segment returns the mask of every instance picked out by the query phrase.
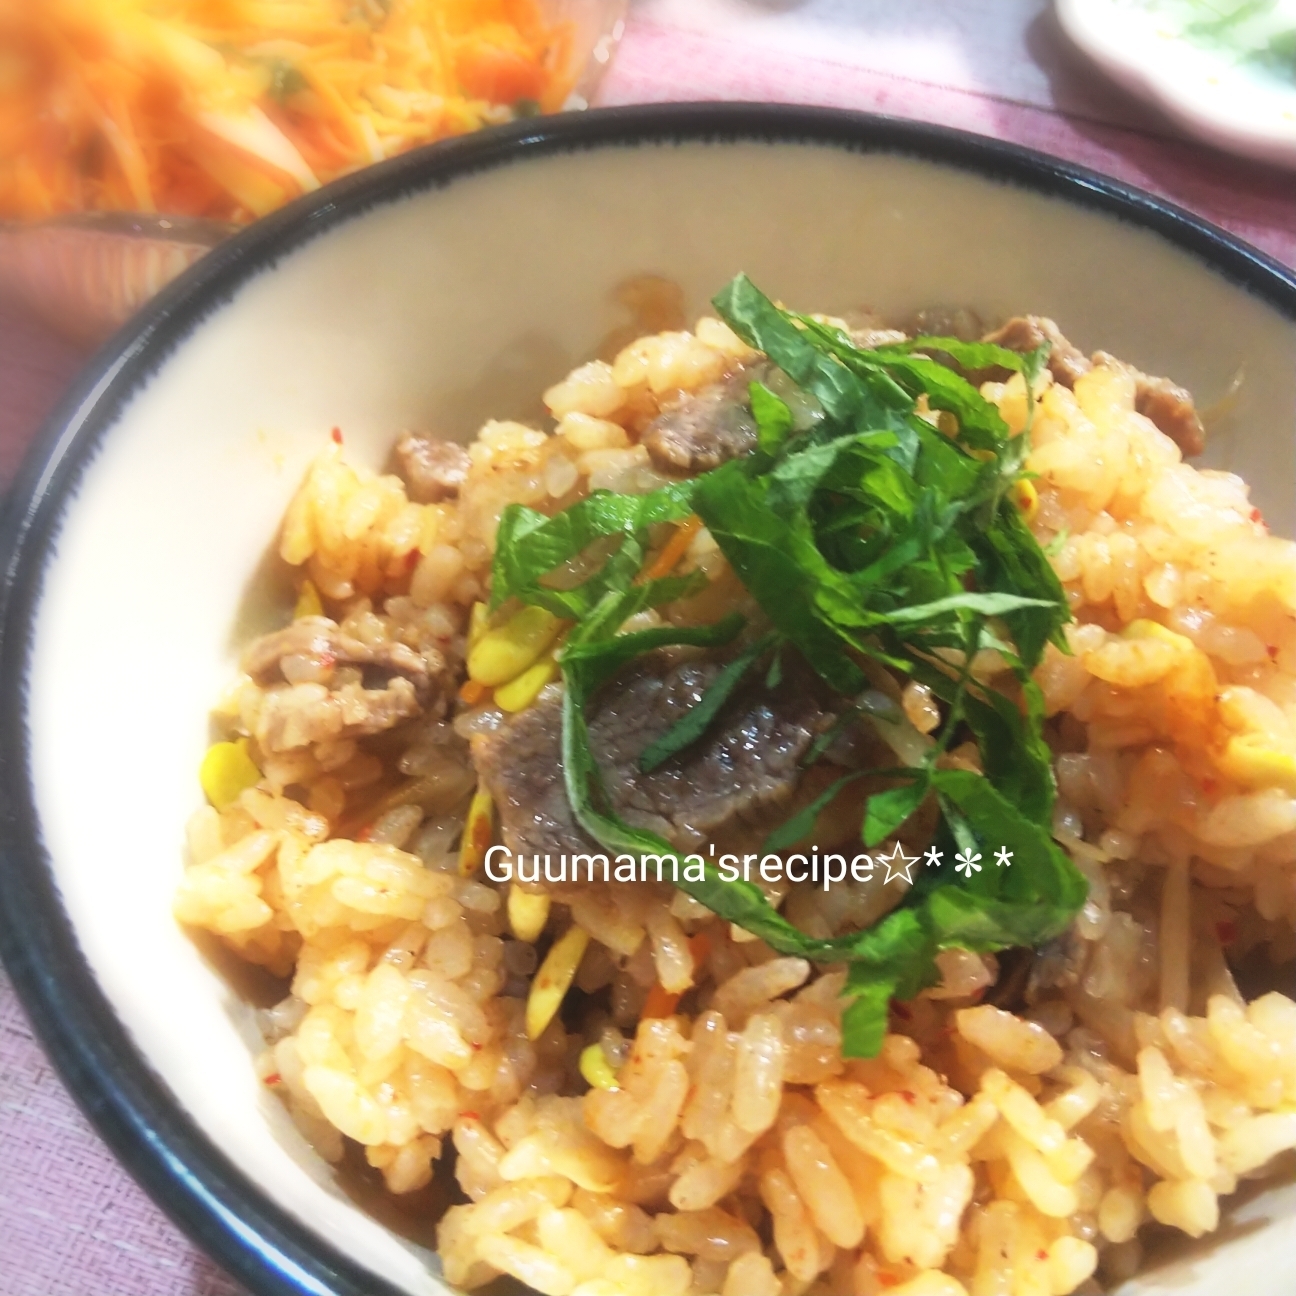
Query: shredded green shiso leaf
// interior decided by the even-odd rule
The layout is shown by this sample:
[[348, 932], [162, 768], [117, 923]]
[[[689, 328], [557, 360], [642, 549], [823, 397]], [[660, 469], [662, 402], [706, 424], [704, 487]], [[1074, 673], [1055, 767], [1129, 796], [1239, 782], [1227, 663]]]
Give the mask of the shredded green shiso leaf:
[[[1065, 647], [1062, 629], [1070, 617], [1062, 587], [1008, 492], [1021, 475], [1028, 434], [1012, 437], [998, 411], [971, 383], [928, 353], [943, 353], [968, 370], [996, 367], [1023, 373], [1029, 393], [1048, 350], [1023, 355], [993, 345], [930, 337], [867, 351], [822, 322], [778, 308], [741, 274], [713, 300], [719, 314], [747, 344], [765, 353], [822, 413], [800, 430], [786, 401], [758, 382], [750, 387], [759, 448], [696, 478], [636, 497], [599, 490], [552, 518], [515, 504], [501, 518], [493, 573], [492, 606], [514, 597], [574, 622], [559, 655], [564, 685], [562, 753], [567, 794], [576, 820], [608, 850], [638, 855], [675, 853], [668, 842], [617, 817], [590, 747], [585, 709], [597, 690], [639, 654], [675, 643], [715, 647], [733, 642], [745, 625], [737, 614], [708, 626], [621, 631], [630, 616], [694, 593], [707, 582], [701, 573], [640, 581], [654, 526], [698, 515], [770, 623], [770, 631], [734, 658], [695, 707], [641, 755], [641, 768], [654, 769], [698, 739], [743, 677], [758, 664], [775, 684], [784, 649], [795, 649], [825, 682], [848, 700], [868, 691], [867, 659], [925, 684], [946, 704], [947, 717], [923, 765], [888, 771], [895, 785], [868, 798], [860, 834], [869, 848], [896, 831], [929, 795], [939, 802], [938, 849], [1012, 852], [1015, 863], [960, 876], [953, 868], [922, 869], [900, 906], [866, 930], [827, 939], [812, 938], [785, 919], [753, 883], [726, 880], [709, 860], [702, 880], [676, 883], [721, 917], [758, 935], [779, 953], [848, 965], [842, 1047], [848, 1056], [872, 1056], [881, 1048], [891, 999], [907, 999], [938, 979], [934, 956], [947, 947], [985, 952], [1040, 944], [1061, 932], [1085, 900], [1087, 884], [1049, 832], [1055, 791], [1040, 692], [1030, 676], [1049, 641]], [[942, 665], [941, 650], [957, 650], [965, 661], [987, 646], [999, 650], [1017, 679], [1021, 704]], [[611, 553], [581, 585], [559, 591], [544, 578], [597, 542]], [[856, 774], [848, 774], [769, 838], [767, 849], [779, 850], [811, 831], [819, 809]], [[957, 732], [976, 738], [985, 774], [935, 766]], [[917, 413], [918, 398], [957, 419], [957, 434], [939, 431]]]

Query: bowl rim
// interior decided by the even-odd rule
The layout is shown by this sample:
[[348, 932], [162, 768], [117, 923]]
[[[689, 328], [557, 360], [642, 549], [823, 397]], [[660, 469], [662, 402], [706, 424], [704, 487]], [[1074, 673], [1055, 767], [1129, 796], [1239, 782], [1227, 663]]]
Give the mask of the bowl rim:
[[689, 142], [797, 143], [904, 156], [964, 171], [1107, 214], [1161, 236], [1296, 322], [1296, 271], [1170, 202], [1077, 165], [1019, 146], [949, 128], [846, 110], [745, 103], [621, 107], [526, 121], [421, 148], [330, 184], [254, 224], [207, 255], [167, 288], [93, 356], [38, 434], [15, 481], [0, 528], [0, 849], [0, 954], [41, 1043], [69, 1091], [118, 1160], [188, 1236], [257, 1296], [404, 1296], [400, 1290], [309, 1230], [238, 1169], [192, 1120], [138, 1051], [99, 986], [59, 898], [42, 840], [30, 769], [25, 687], [45, 567], [63, 509], [128, 398], [158, 371], [178, 345], [243, 284], [310, 240], [374, 208], [521, 160], [599, 148]]

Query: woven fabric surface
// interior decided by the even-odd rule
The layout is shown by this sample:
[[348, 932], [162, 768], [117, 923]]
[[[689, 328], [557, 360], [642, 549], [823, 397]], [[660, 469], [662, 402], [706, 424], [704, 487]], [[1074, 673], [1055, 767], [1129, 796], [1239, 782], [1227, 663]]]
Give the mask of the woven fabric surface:
[[[1160, 116], [1107, 84], [1068, 48], [1044, 0], [804, 0], [637, 0], [601, 96], [603, 103], [735, 99], [825, 104], [877, 111], [976, 131], [1050, 152], [1166, 196], [1245, 238], [1284, 262], [1296, 266], [1296, 182], [1286, 173], [1234, 159], [1184, 139]], [[244, 1296], [242, 1288], [187, 1242], [110, 1156], [66, 1093], [36, 1044], [7, 979], [0, 972], [0, 1296]], [[6, 485], [39, 424], [66, 389], [83, 357], [18, 311], [0, 307], [0, 483]]]

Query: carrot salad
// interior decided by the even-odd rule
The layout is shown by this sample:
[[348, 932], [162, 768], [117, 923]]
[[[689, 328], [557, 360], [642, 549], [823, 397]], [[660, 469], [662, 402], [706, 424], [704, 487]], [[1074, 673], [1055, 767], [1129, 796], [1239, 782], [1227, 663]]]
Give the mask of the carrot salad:
[[569, 25], [546, 21], [540, 0], [39, 0], [0, 0], [0, 217], [38, 217], [91, 210], [130, 210], [198, 215], [236, 221], [249, 221], [343, 173], [430, 141], [562, 105], [574, 76]]

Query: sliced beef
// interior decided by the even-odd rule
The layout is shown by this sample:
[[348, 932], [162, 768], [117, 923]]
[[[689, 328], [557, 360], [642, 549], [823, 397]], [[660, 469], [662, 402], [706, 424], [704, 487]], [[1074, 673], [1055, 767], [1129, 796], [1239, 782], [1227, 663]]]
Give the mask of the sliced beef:
[[1190, 393], [1169, 379], [1150, 376], [1102, 351], [1094, 353], [1093, 362], [1100, 366], [1125, 368], [1135, 379], [1135, 409], [1144, 415], [1177, 444], [1185, 456], [1199, 455], [1205, 449], [1205, 430]]
[[978, 313], [966, 307], [935, 306], [918, 310], [903, 323], [903, 327], [913, 336], [926, 335], [956, 338], [963, 341], [974, 341], [981, 340], [985, 331], [984, 323]]
[[[1052, 344], [1048, 366], [1055, 380], [1068, 388], [1074, 388], [1075, 382], [1095, 366], [1124, 369], [1132, 374], [1136, 385], [1135, 408], [1175, 442], [1186, 456], [1200, 455], [1205, 446], [1205, 431], [1190, 394], [1169, 379], [1148, 376], [1134, 367], [1101, 350], [1088, 359], [1062, 335], [1053, 321], [1044, 317], [1023, 316], [1013, 318], [999, 329], [987, 335], [984, 340], [1021, 352], [1030, 352], [1046, 341]], [[1004, 371], [968, 375], [974, 381], [1007, 377]]]
[[1033, 351], [1046, 342], [1052, 344], [1047, 364], [1056, 382], [1070, 389], [1074, 388], [1076, 381], [1093, 367], [1091, 362], [1081, 351], [1068, 341], [1051, 319], [1035, 316], [1019, 316], [1009, 320], [1000, 328], [986, 335], [985, 341], [1022, 353]]
[[1046, 991], [1071, 987], [1078, 984], [1090, 951], [1074, 922], [1064, 932], [1035, 951], [1031, 963], [1025, 995], [1027, 1003], [1033, 1003]]
[[1205, 429], [1189, 392], [1168, 379], [1139, 375], [1140, 380], [1136, 392], [1136, 410], [1147, 417], [1179, 446], [1185, 456], [1196, 456], [1205, 450]]
[[423, 709], [411, 681], [400, 675], [381, 688], [367, 688], [352, 680], [333, 690], [312, 682], [271, 688], [263, 696], [255, 728], [258, 744], [268, 752], [285, 752], [317, 743], [371, 736], [420, 715]]
[[300, 617], [283, 629], [261, 636], [249, 645], [243, 656], [243, 669], [263, 686], [283, 677], [293, 683], [306, 677], [319, 681], [339, 665], [372, 667], [384, 673], [406, 676], [419, 696], [427, 695], [433, 674], [444, 668], [444, 660], [434, 651], [426, 656], [396, 640], [372, 646], [348, 634], [335, 622], [323, 616]]
[[405, 482], [410, 499], [418, 503], [437, 503], [450, 498], [456, 498], [467, 477], [471, 459], [463, 445], [423, 434], [406, 431], [398, 441], [395, 450], [399, 474]]
[[[816, 737], [833, 723], [835, 703], [806, 669], [786, 670], [779, 687], [767, 690], [760, 672], [738, 690], [700, 740], [650, 774], [639, 772], [639, 754], [696, 703], [724, 665], [722, 660], [659, 649], [634, 661], [600, 692], [589, 708], [591, 745], [617, 813], [629, 824], [657, 832], [682, 851], [722, 840], [730, 845], [765, 825], [794, 798], [801, 776], [800, 761]], [[561, 764], [561, 701], [552, 699], [528, 708], [494, 733], [473, 738], [472, 754], [480, 779], [496, 802], [504, 843], [515, 853], [559, 854], [600, 849], [576, 823], [567, 800]]]
[[675, 404], [664, 410], [649, 426], [641, 439], [654, 465], [666, 473], [695, 474], [710, 470], [729, 460], [750, 454], [758, 444], [756, 423], [749, 407], [749, 384], [767, 374], [771, 367], [765, 360], [738, 368], [725, 378], [684, 396]]
[[1034, 1004], [1047, 992], [1070, 988], [1078, 983], [1089, 954], [1089, 947], [1073, 924], [1061, 934], [1038, 948], [1019, 947], [1006, 950], [998, 954], [999, 974], [995, 984], [986, 995], [986, 1001], [999, 1008], [1019, 1013]]
[[243, 669], [265, 689], [255, 731], [259, 743], [269, 751], [286, 751], [322, 741], [372, 735], [422, 713], [439, 716], [445, 713], [455, 683], [444, 658], [433, 648], [419, 652], [395, 640], [373, 646], [353, 637], [329, 617], [302, 617], [281, 630], [258, 637], [244, 652]]

